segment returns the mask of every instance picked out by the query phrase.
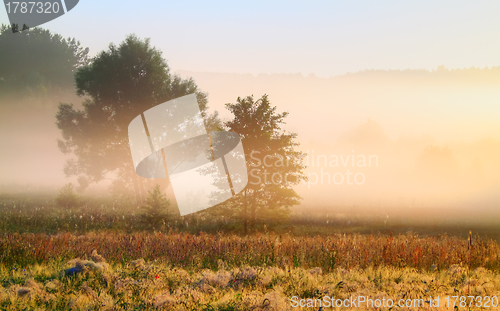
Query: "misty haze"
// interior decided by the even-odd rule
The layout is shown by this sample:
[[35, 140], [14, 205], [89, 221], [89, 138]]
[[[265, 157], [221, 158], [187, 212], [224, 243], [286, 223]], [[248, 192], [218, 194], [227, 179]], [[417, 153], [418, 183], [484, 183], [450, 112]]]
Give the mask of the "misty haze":
[[[232, 45], [217, 47], [206, 38], [194, 40], [202, 52], [190, 48], [186, 35], [208, 15], [198, 9], [194, 22], [159, 41], [155, 25], [150, 39], [132, 31], [116, 40], [119, 26], [101, 32], [89, 46], [102, 48], [92, 51], [76, 38], [66, 38], [47, 28], [34, 27], [13, 34], [11, 26], [0, 26], [0, 310], [6, 310], [306, 310], [328, 310], [335, 303], [351, 303], [342, 310], [415, 310], [422, 307], [438, 310], [465, 310], [467, 306], [496, 310], [500, 293], [500, 87], [500, 66], [479, 68], [415, 67], [414, 60], [407, 62], [414, 69], [374, 70], [369, 66], [379, 63], [381, 50], [373, 49], [373, 62], [361, 62], [356, 54], [338, 68], [356, 68], [366, 63], [366, 70], [326, 77], [299, 73], [240, 73], [265, 54], [260, 55], [232, 70], [235, 61], [248, 55]], [[269, 58], [258, 67], [270, 72], [301, 52], [269, 43]], [[317, 59], [309, 55], [286, 72], [306, 65], [316, 69], [332, 43], [324, 42]], [[88, 3], [83, 3], [49, 25], [69, 25], [65, 17], [87, 18]], [[411, 45], [394, 48], [394, 60], [378, 68], [391, 68], [403, 58], [395, 54]], [[198, 65], [216, 49], [213, 64]], [[88, 40], [87, 34], [68, 26], [67, 30]], [[319, 71], [323, 73], [336, 67], [332, 62]], [[319, 39], [323, 27], [307, 40]], [[254, 35], [266, 28], [261, 25], [250, 31]], [[300, 32], [317, 26], [315, 19]], [[283, 59], [269, 61], [283, 50]], [[186, 64], [187, 71], [169, 65]], [[229, 51], [235, 55], [220, 63]], [[107, 24], [116, 17], [105, 15]], [[216, 73], [205, 68], [222, 68]], [[237, 31], [225, 25], [227, 33]], [[293, 6], [280, 13], [289, 14]], [[346, 46], [338, 53], [348, 53]]]

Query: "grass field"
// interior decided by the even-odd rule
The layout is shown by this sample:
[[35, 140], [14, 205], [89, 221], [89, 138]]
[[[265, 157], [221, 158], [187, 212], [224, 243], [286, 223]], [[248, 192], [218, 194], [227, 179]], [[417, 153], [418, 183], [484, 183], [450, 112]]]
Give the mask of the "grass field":
[[[238, 222], [200, 216], [181, 218], [171, 217], [157, 227], [151, 227], [136, 208], [111, 200], [90, 200], [83, 206], [72, 209], [56, 208], [50, 198], [11, 197], [0, 197], [0, 310], [289, 310], [320, 310], [319, 301], [325, 297], [344, 299], [355, 297], [390, 300], [395, 304], [409, 300], [423, 305], [414, 308], [397, 306], [387, 307], [357, 303], [358, 310], [455, 310], [453, 303], [461, 310], [477, 310], [478, 297], [482, 297], [483, 310], [496, 310], [500, 293], [500, 246], [494, 237], [499, 231], [494, 227], [468, 226], [459, 223], [443, 224], [415, 220], [408, 224], [384, 221], [376, 217], [357, 217], [349, 220], [331, 217], [294, 215], [290, 220], [277, 224], [259, 223], [251, 233], [244, 235]], [[292, 308], [301, 298], [304, 305], [316, 303], [316, 307]], [[476, 300], [454, 301], [453, 296], [474, 296]], [[437, 297], [441, 298], [439, 307], [430, 307], [428, 303]], [[336, 308], [349, 311], [353, 307]], [[471, 227], [475, 234], [469, 237]]]
[[[0, 309], [5, 310], [151, 310], [155, 309], [168, 310], [291, 310], [291, 298], [295, 296], [304, 299], [321, 299], [326, 296], [344, 299], [351, 297], [366, 297], [391, 300], [396, 304], [401, 300], [423, 301], [421, 306], [428, 306], [430, 297], [440, 297], [440, 307], [432, 310], [451, 310], [446, 305], [446, 297], [465, 296], [499, 297], [500, 281], [498, 273], [482, 268], [475, 269], [469, 273], [465, 266], [453, 265], [447, 269], [438, 269], [434, 271], [421, 271], [411, 268], [397, 268], [389, 266], [364, 269], [350, 269], [336, 268], [327, 272], [319, 268], [282, 268], [275, 266], [256, 266], [226, 267], [224, 262], [220, 261], [217, 270], [181, 268], [155, 261], [147, 262], [140, 259], [123, 264], [99, 265], [89, 265], [85, 271], [75, 276], [63, 276], [62, 269], [69, 266], [50, 261], [41, 265], [31, 265], [24, 269], [9, 270], [3, 267], [0, 272], [2, 283], [0, 290]], [[391, 308], [370, 308], [370, 304], [358, 302], [356, 310], [388, 310]], [[493, 299], [489, 309], [499, 303]], [[305, 307], [295, 310], [319, 310]], [[413, 308], [396, 308], [390, 310], [402, 310]]]
[[[290, 310], [292, 296], [304, 299], [321, 299], [325, 296], [345, 299], [358, 296], [390, 299], [396, 303], [401, 299], [429, 301], [430, 297], [440, 297], [442, 309], [445, 297], [464, 296], [500, 297], [500, 277], [498, 273], [500, 248], [496, 242], [475, 239], [471, 248], [468, 241], [456, 237], [426, 238], [408, 235], [390, 236], [355, 235], [306, 236], [300, 237], [270, 233], [245, 236], [222, 234], [155, 233], [143, 232], [131, 234], [112, 232], [100, 232], [77, 235], [67, 233], [52, 235], [26, 233], [5, 234], [0, 240], [2, 252], [0, 274], [0, 308], [7, 310], [60, 310], [64, 309], [85, 310]], [[73, 267], [81, 267], [81, 272], [70, 275], [64, 272]]]

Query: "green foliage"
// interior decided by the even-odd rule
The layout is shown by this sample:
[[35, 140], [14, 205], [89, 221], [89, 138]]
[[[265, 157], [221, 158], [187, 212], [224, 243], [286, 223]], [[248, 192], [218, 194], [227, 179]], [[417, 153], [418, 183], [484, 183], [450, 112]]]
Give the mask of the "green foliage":
[[247, 186], [241, 194], [230, 200], [221, 208], [224, 214], [236, 216], [243, 219], [245, 230], [248, 219], [253, 228], [259, 219], [271, 219], [275, 222], [281, 222], [289, 217], [289, 207], [299, 204], [299, 196], [292, 187], [307, 178], [304, 172], [305, 167], [302, 163], [305, 154], [294, 149], [298, 144], [295, 140], [298, 134], [285, 132], [281, 127], [288, 112], [276, 113], [276, 107], [272, 107], [267, 95], [263, 95], [260, 99], [256, 100], [251, 96], [244, 98], [238, 98], [236, 103], [225, 105], [235, 117], [225, 124], [228, 130], [238, 133], [241, 137], [245, 152], [245, 156], [249, 178]]
[[61, 35], [52, 33], [48, 30], [37, 27], [14, 34], [8, 25], [0, 25], [0, 94], [35, 92], [42, 94], [52, 91], [56, 88], [62, 88], [73, 87], [74, 83], [73, 75], [77, 69], [87, 64], [89, 60], [88, 55], [90, 49], [81, 46], [79, 41], [73, 38], [64, 39]]
[[73, 185], [72, 183], [68, 183], [61, 188], [58, 194], [55, 199], [57, 205], [64, 208], [69, 209], [71, 209], [77, 207], [80, 203], [80, 199], [76, 193], [74, 191]]
[[149, 195], [146, 199], [145, 204], [141, 207], [144, 211], [143, 217], [146, 223], [152, 226], [156, 226], [159, 225], [165, 221], [169, 214], [168, 210], [171, 204], [164, 193], [158, 184], [153, 189], [149, 191]]
[[118, 46], [111, 44], [108, 49], [99, 53], [90, 64], [79, 69], [75, 76], [78, 95], [88, 97], [83, 103], [83, 110], [76, 110], [72, 104], [62, 103], [56, 116], [56, 123], [62, 134], [63, 139], [58, 142], [61, 152], [74, 154], [77, 158], [66, 163], [65, 172], [68, 176], [79, 175], [85, 184], [101, 181], [107, 174], [112, 172], [117, 176], [116, 180], [125, 191], [132, 192], [132, 185], [137, 195], [151, 186], [147, 179], [138, 177], [131, 163], [128, 136], [128, 126], [131, 120], [144, 111], [166, 101], [188, 94], [196, 93], [199, 105], [210, 126], [216, 126], [218, 120], [216, 115], [206, 116], [207, 96], [200, 91], [192, 79], [184, 79], [172, 74], [160, 51], [151, 45], [149, 39], [140, 39], [134, 35], [130, 35]]

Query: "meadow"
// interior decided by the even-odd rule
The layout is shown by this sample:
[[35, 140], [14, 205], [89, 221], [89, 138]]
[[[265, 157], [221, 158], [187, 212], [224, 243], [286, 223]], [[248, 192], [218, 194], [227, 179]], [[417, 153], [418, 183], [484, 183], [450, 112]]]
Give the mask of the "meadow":
[[[51, 196], [10, 196], [0, 197], [0, 310], [299, 310], [319, 310], [318, 306], [292, 308], [292, 297], [303, 299], [321, 299], [326, 296], [342, 299], [361, 296], [395, 301], [411, 299], [428, 304], [430, 297], [440, 297], [441, 305], [427, 310], [457, 310], [445, 305], [445, 297], [462, 296], [500, 297], [500, 244], [482, 232], [469, 235], [468, 226], [457, 224], [414, 223], [404, 224], [384, 221], [379, 217], [357, 217], [350, 219], [296, 214], [287, 221], [276, 224], [261, 222], [248, 234], [243, 233], [237, 221], [197, 215], [183, 218], [171, 216], [153, 226], [133, 204], [111, 199], [87, 199], [82, 206], [64, 209], [56, 206]], [[388, 308], [367, 305], [356, 308], [360, 310], [400, 310], [423, 309], [397, 306]], [[465, 304], [456, 303], [459, 310], [468, 310], [470, 299]], [[496, 310], [496, 303], [482, 309]]]
[[[76, 276], [68, 277], [61, 273], [62, 264], [50, 262], [12, 271], [1, 268], [0, 306], [2, 310], [193, 310], [292, 310], [290, 300], [293, 296], [305, 299], [321, 299], [326, 296], [344, 299], [351, 297], [369, 297], [373, 299], [390, 299], [395, 302], [412, 300], [423, 302], [420, 308], [375, 308], [365, 304], [357, 304], [355, 308], [342, 308], [361, 310], [431, 310], [421, 307], [428, 305], [430, 297], [440, 297], [440, 306], [432, 310], [450, 310], [456, 309], [446, 305], [446, 297], [465, 296], [498, 297], [500, 287], [498, 273], [482, 268], [475, 269], [469, 273], [463, 266], [453, 264], [450, 268], [431, 271], [421, 271], [411, 268], [396, 268], [389, 266], [364, 269], [349, 269], [337, 268], [327, 272], [319, 268], [282, 268], [275, 266], [243, 266], [229, 269], [221, 260], [217, 270], [206, 269], [196, 270], [171, 266], [154, 261], [150, 262], [141, 259], [122, 264], [100, 265], [101, 268], [89, 268]], [[495, 310], [499, 302], [492, 298], [492, 304], [485, 310]], [[294, 310], [319, 310], [319, 308], [298, 308]], [[458, 310], [468, 310], [464, 306]]]

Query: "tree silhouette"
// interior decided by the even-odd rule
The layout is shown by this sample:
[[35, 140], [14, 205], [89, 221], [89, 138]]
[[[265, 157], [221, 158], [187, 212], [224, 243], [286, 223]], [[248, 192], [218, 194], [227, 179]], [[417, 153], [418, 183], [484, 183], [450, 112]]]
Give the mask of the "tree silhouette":
[[61, 207], [68, 209], [74, 208], [77, 207], [80, 202], [80, 199], [74, 191], [73, 186], [73, 184], [69, 183], [68, 183], [61, 188], [58, 194], [55, 199], [56, 204]]
[[155, 227], [163, 223], [170, 214], [169, 212], [170, 202], [166, 197], [163, 191], [161, 191], [160, 185], [156, 184], [152, 190], [148, 191], [148, 196], [145, 201], [145, 203], [140, 207], [144, 210], [144, 214], [141, 215], [146, 225], [151, 227]]
[[6, 25], [0, 25], [0, 93], [4, 94], [23, 93], [38, 90], [52, 91], [57, 88], [62, 89], [75, 86], [73, 76], [77, 69], [89, 63], [88, 53], [89, 49], [81, 46], [79, 41], [73, 38], [64, 39], [61, 35], [52, 33], [48, 30], [36, 27], [28, 30], [24, 28], [22, 32], [12, 33], [10, 27]]
[[65, 169], [66, 175], [78, 175], [81, 186], [101, 181], [110, 175], [120, 187], [128, 191], [132, 184], [139, 200], [145, 195], [147, 179], [137, 176], [132, 163], [129, 146], [127, 129], [131, 120], [144, 111], [166, 101], [188, 94], [196, 93], [200, 109], [209, 126], [214, 126], [218, 123], [217, 113], [207, 117], [207, 96], [200, 91], [192, 79], [182, 79], [178, 76], [171, 74], [169, 68], [160, 51], [151, 45], [149, 39], [142, 40], [131, 34], [118, 46], [110, 44], [108, 49], [98, 54], [89, 66], [80, 67], [75, 76], [78, 95], [86, 97], [82, 110], [75, 109], [72, 104], [60, 104], [56, 123], [62, 134], [62, 139], [58, 143], [62, 152], [75, 154], [76, 158], [67, 162]]
[[299, 204], [299, 196], [292, 187], [307, 178], [304, 172], [305, 167], [302, 163], [305, 154], [294, 149], [298, 144], [295, 140], [297, 134], [284, 132], [281, 127], [288, 112], [276, 113], [276, 107], [271, 106], [266, 94], [256, 101], [251, 95], [245, 98], [238, 98], [236, 103], [225, 104], [235, 117], [230, 121], [225, 123], [227, 129], [240, 135], [245, 152], [245, 159], [247, 164], [248, 182], [246, 187], [241, 193], [225, 203], [220, 209], [226, 214], [236, 213], [236, 217], [243, 219], [244, 231], [248, 231], [248, 223], [253, 230], [257, 219], [264, 219], [278, 221], [286, 219], [289, 213], [289, 207]]

